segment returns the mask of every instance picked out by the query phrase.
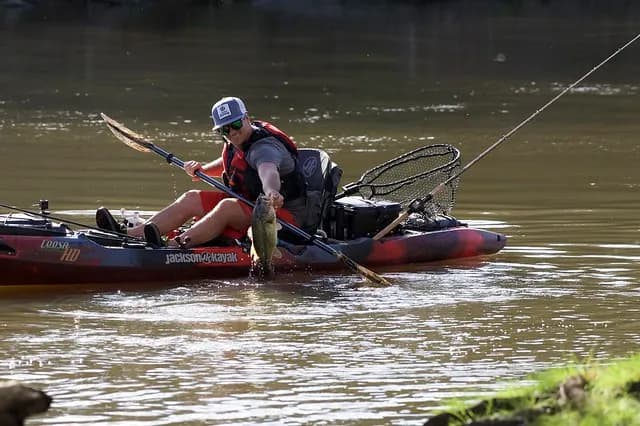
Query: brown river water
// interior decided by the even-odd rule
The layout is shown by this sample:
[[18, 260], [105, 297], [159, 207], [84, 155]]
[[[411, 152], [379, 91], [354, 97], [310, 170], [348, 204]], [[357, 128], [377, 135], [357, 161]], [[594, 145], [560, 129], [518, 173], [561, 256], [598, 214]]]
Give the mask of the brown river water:
[[[395, 283], [390, 288], [351, 288], [360, 279], [347, 273], [283, 275], [265, 285], [242, 279], [158, 287], [105, 289], [87, 288], [0, 294], [0, 378], [20, 380], [47, 391], [55, 399], [48, 413], [30, 420], [29, 425], [378, 424], [420, 425], [450, 397], [466, 398], [503, 388], [505, 381], [523, 380], [528, 373], [577, 360], [606, 360], [634, 353], [640, 345], [640, 143], [640, 43], [631, 46], [463, 174], [453, 215], [473, 225], [507, 234], [507, 248], [490, 258], [377, 271]], [[464, 165], [640, 31], [640, 8], [630, 2], [473, 2], [304, 2], [269, 1], [213, 2], [176, 12], [163, 2], [116, 6], [95, 2], [42, 2], [37, 6], [0, 7], [0, 202], [27, 208], [46, 197], [54, 212], [89, 224], [97, 206], [154, 212], [194, 185], [183, 172], [151, 154], [141, 154], [114, 140], [98, 117], [104, 111], [183, 159], [210, 160], [219, 153], [220, 144], [212, 135], [208, 109], [221, 95], [243, 96], [253, 116], [275, 122], [304, 146], [325, 148], [344, 169], [343, 184], [355, 180], [363, 171], [408, 150], [430, 143], [451, 143], [462, 151]]]

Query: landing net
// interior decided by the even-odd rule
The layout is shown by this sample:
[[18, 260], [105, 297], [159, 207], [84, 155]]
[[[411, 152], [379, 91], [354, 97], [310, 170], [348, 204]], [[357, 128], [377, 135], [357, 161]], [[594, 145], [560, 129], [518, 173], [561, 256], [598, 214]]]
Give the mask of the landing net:
[[[454, 176], [461, 169], [459, 149], [447, 144], [436, 144], [419, 148], [388, 161], [365, 172], [358, 181], [344, 186], [344, 192], [338, 196], [358, 194], [364, 198], [395, 201], [402, 204], [404, 210], [412, 201], [425, 199], [432, 190], [439, 184]], [[435, 217], [442, 214], [449, 214], [455, 203], [455, 197], [458, 186], [459, 179], [453, 179], [430, 200], [420, 206], [420, 211], [411, 211], [430, 217]]]

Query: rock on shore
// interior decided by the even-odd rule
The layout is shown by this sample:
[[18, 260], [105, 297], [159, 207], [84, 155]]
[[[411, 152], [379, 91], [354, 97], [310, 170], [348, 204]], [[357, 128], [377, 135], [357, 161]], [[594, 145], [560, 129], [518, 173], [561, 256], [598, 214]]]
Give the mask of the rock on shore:
[[5, 426], [20, 426], [24, 425], [24, 420], [29, 416], [47, 411], [51, 403], [52, 398], [42, 391], [28, 387], [17, 381], [0, 381], [0, 425]]

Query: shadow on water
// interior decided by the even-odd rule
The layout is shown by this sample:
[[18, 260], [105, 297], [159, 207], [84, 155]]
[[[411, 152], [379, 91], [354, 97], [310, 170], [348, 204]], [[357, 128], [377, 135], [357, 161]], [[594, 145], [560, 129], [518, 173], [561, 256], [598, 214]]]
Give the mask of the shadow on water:
[[132, 283], [122, 282], [109, 284], [104, 283], [62, 284], [54, 285], [0, 286], [0, 294], [3, 298], [38, 299], [45, 299], [53, 297], [93, 294], [133, 294], [137, 293], [148, 294], [188, 290], [191, 295], [195, 297], [204, 294], [223, 292], [262, 291], [269, 292], [273, 291], [302, 296], [316, 297], [328, 300], [338, 295], [344, 290], [351, 290], [365, 283], [360, 280], [345, 276], [313, 275], [308, 272], [279, 273], [271, 280], [260, 280], [250, 277], [231, 280], [203, 280], [186, 283], [148, 282], [143, 283], [137, 282]]

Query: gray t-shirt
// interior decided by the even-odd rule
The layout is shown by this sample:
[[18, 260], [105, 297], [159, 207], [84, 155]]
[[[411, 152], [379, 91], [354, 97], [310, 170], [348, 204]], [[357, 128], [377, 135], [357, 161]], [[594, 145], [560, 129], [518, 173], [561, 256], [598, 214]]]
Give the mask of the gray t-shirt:
[[[257, 170], [259, 165], [265, 162], [269, 162], [275, 164], [281, 177], [290, 173], [295, 170], [295, 159], [285, 146], [274, 137], [267, 137], [252, 144], [246, 154], [245, 158], [250, 167]], [[299, 197], [293, 200], [287, 200], [284, 205], [294, 216], [300, 226], [305, 226], [306, 208], [306, 201], [305, 197]]]
[[245, 156], [246, 160], [250, 167], [257, 170], [259, 165], [266, 162], [275, 163], [281, 176], [286, 175], [294, 170], [295, 166], [295, 161], [291, 154], [284, 145], [274, 137], [268, 137], [258, 141], [251, 145]]

